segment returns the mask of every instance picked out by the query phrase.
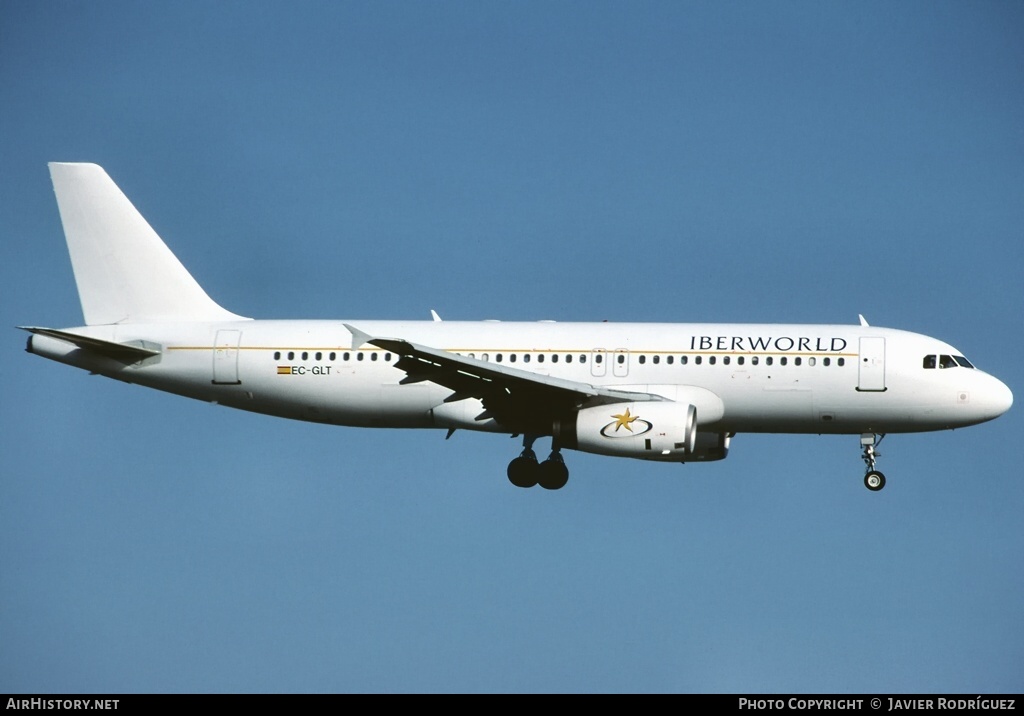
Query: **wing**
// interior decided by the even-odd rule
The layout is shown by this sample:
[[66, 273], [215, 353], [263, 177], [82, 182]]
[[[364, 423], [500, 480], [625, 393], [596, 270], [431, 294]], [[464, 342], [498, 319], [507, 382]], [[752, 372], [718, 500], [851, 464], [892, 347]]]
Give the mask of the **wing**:
[[665, 401], [663, 397], [647, 393], [619, 390], [533, 373], [529, 371], [464, 356], [397, 338], [373, 337], [348, 324], [343, 324], [353, 334], [353, 350], [367, 343], [392, 352], [400, 357], [394, 366], [406, 373], [400, 384], [430, 381], [454, 391], [444, 402], [478, 398], [486, 409], [476, 419], [481, 420], [492, 418], [508, 430], [515, 433], [550, 434], [554, 420], [568, 416], [583, 408], [612, 403], [655, 401]]

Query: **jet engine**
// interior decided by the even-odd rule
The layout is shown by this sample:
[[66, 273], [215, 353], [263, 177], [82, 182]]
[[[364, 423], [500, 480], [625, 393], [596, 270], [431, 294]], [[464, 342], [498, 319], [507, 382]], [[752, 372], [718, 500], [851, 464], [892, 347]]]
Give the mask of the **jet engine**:
[[658, 402], [653, 401], [610, 404], [583, 409], [568, 419], [555, 421], [553, 431], [556, 442], [561, 447], [598, 454], [664, 461], [681, 461], [700, 458], [691, 457], [697, 445], [697, 411], [695, 405], [670, 401]]

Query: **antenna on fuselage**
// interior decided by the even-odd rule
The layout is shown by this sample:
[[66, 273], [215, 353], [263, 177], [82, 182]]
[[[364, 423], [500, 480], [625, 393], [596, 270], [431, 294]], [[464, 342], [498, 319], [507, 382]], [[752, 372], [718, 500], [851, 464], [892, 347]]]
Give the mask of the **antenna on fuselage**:
[[861, 326], [866, 327], [870, 326], [868, 322], [862, 314], [858, 314], [859, 321]]

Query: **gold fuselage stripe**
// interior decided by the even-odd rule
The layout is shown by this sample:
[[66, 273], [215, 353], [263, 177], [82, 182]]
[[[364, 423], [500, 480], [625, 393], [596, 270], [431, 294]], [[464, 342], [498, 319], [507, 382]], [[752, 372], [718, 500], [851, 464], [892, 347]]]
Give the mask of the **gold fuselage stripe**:
[[[474, 353], [509, 353], [582, 354], [669, 355], [770, 356], [829, 357], [856, 357], [858, 353], [838, 352], [754, 351], [711, 351], [692, 350], [678, 351], [628, 349], [547, 349], [497, 348], [451, 348], [442, 350], [457, 354]], [[396, 353], [395, 351], [376, 347], [370, 347], [354, 349], [350, 347], [300, 347], [242, 346], [225, 345], [223, 346], [168, 346], [166, 350], [191, 351], [228, 350], [297, 352], [383, 352]]]

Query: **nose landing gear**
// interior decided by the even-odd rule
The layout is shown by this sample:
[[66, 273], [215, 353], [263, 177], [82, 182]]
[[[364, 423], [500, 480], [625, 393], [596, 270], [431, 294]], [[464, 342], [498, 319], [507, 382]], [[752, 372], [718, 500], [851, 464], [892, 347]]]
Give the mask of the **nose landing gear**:
[[520, 455], [510, 462], [507, 469], [507, 475], [510, 482], [517, 487], [528, 488], [538, 484], [544, 489], [557, 490], [565, 486], [569, 476], [568, 470], [560, 453], [560, 449], [553, 446], [552, 451], [547, 459], [543, 463], [538, 463], [537, 457], [532, 447], [538, 436], [524, 434], [523, 441], [524, 448]]
[[886, 435], [879, 435], [872, 433], [865, 433], [861, 435], [861, 443], [863, 450], [862, 458], [867, 466], [867, 471], [864, 478], [864, 483], [867, 488], [872, 491], [879, 491], [885, 487], [886, 479], [882, 472], [875, 470], [875, 463], [880, 454], [875, 451], [877, 447]]

